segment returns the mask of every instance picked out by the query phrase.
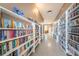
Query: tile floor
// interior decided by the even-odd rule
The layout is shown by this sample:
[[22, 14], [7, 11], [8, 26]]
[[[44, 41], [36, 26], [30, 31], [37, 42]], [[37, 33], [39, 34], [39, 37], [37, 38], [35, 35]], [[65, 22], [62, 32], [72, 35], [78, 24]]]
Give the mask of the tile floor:
[[33, 56], [66, 56], [63, 49], [60, 47], [59, 46], [53, 38], [52, 40], [52, 37], [48, 35], [45, 35], [45, 40], [44, 38], [40, 45], [38, 45], [37, 49], [36, 47], [36, 52], [31, 55]]

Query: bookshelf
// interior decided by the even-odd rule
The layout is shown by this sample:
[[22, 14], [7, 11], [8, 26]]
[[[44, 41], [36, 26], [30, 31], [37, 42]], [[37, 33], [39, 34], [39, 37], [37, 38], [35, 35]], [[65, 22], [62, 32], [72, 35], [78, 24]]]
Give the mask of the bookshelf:
[[59, 36], [58, 34], [59, 38], [59, 43], [64, 50], [66, 51], [66, 16], [65, 18], [66, 14], [64, 13], [59, 20], [58, 24], [59, 22], [58, 28]]
[[[39, 24], [30, 20], [29, 19], [19, 15], [7, 9], [0, 6], [0, 56], [27, 56], [32, 54], [35, 49], [36, 44], [40, 43], [39, 42], [39, 36], [40, 38], [39, 32], [40, 34], [39, 28], [40, 30]], [[36, 40], [37, 38], [38, 42]]]
[[58, 35], [58, 22], [54, 23], [54, 26], [53, 37], [56, 41], [58, 41], [58, 37], [57, 39]]
[[68, 16], [68, 51], [70, 55], [74, 55], [79, 56], [79, 3], [74, 3], [76, 4], [72, 4], [68, 10], [67, 14]]
[[40, 28], [39, 24], [35, 24], [35, 49], [37, 47], [40, 41]]
[[58, 34], [59, 35], [55, 34], [54, 35], [57, 40], [58, 38], [58, 42], [60, 45], [64, 50], [66, 54], [66, 55], [73, 56], [79, 56], [79, 3], [75, 3], [71, 4], [71, 6], [63, 13], [65, 14], [61, 14], [63, 15], [59, 18], [59, 22], [58, 20], [56, 24], [58, 23], [59, 24], [55, 26], [54, 31], [56, 34], [57, 31], [57, 26], [58, 28]]

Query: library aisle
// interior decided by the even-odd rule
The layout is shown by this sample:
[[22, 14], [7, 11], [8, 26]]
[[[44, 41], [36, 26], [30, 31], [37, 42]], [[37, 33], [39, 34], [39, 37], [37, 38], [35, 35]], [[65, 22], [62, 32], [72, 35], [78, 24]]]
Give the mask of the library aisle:
[[33, 55], [31, 56], [66, 56], [64, 50], [62, 50], [62, 48], [58, 45], [54, 39], [52, 39], [52, 36], [48, 34], [47, 35], [46, 33], [45, 38], [41, 43], [36, 49], [36, 52], [31, 54]]
[[[70, 3], [64, 4], [66, 3], [62, 4], [63, 3], [55, 4], [57, 3], [53, 4], [54, 3], [50, 4], [28, 4], [24, 3], [26, 4], [0, 4], [1, 8], [0, 6], [0, 56], [79, 56], [79, 3], [71, 3], [69, 4]], [[7, 7], [10, 5], [12, 7]], [[40, 6], [42, 7], [44, 8], [40, 8]], [[19, 7], [22, 6], [24, 7]], [[14, 6], [15, 5], [17, 6]], [[22, 9], [24, 10], [21, 10]]]

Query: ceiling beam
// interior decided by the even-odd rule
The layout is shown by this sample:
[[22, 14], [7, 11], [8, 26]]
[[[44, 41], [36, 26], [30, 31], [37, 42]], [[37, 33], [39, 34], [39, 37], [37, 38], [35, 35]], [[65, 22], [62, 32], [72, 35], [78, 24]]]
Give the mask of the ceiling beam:
[[72, 3], [64, 3], [62, 7], [59, 12], [54, 21], [57, 21], [62, 15], [68, 8], [71, 4]]

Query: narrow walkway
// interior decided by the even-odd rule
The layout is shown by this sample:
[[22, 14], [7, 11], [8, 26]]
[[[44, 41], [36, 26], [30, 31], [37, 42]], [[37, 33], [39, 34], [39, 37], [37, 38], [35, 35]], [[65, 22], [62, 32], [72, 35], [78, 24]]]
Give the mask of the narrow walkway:
[[54, 39], [50, 38], [52, 37], [48, 35], [45, 35], [45, 38], [40, 45], [36, 48], [36, 52], [31, 55], [34, 56], [65, 56], [64, 50], [61, 48], [59, 46]]

